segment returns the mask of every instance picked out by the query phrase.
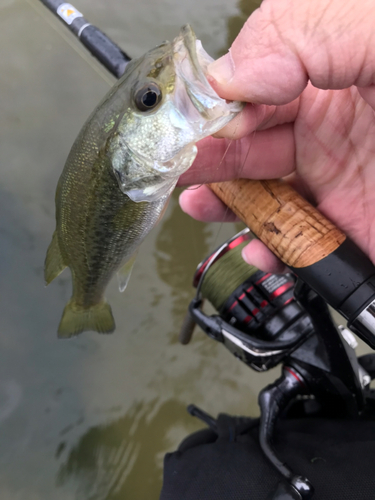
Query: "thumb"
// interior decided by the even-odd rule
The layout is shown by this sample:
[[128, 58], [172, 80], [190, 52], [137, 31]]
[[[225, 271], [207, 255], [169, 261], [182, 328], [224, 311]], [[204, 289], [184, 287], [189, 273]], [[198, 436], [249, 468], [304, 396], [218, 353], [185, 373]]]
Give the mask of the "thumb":
[[247, 21], [227, 54], [210, 65], [208, 69], [208, 80], [222, 98], [272, 105], [286, 104], [299, 96], [309, 80], [319, 89], [342, 89], [354, 85], [365, 87], [375, 83], [373, 76], [375, 72], [375, 47], [373, 31], [371, 23], [375, 15], [375, 3], [371, 0], [348, 0], [343, 4], [342, 0], [264, 0], [260, 8], [255, 11]]

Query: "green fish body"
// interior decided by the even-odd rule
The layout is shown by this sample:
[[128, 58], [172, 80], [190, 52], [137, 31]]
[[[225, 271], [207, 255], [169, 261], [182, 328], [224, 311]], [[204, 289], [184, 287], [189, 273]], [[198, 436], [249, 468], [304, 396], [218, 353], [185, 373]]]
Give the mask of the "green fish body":
[[110, 306], [104, 299], [104, 292], [112, 276], [119, 271], [121, 292], [125, 289], [137, 249], [144, 238], [161, 217], [180, 174], [190, 166], [197, 152], [195, 144], [198, 140], [217, 131], [235, 116], [242, 107], [237, 103], [227, 103], [216, 95], [207, 82], [202, 69], [211, 61], [200, 47], [190, 27], [186, 26], [172, 43], [166, 42], [129, 64], [124, 74], [90, 116], [73, 145], [58, 183], [56, 194], [56, 228], [45, 260], [45, 280], [47, 285], [67, 267], [71, 270], [73, 285], [72, 297], [65, 307], [58, 331], [60, 337], [70, 337], [89, 329], [108, 334], [114, 330], [115, 325]]

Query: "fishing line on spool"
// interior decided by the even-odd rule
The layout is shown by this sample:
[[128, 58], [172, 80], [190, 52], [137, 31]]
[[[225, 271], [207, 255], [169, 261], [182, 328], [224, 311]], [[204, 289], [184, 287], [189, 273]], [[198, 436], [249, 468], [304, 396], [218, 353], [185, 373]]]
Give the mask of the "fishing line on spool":
[[254, 266], [250, 266], [242, 259], [241, 252], [249, 240], [247, 239], [227, 252], [211, 265], [206, 274], [202, 283], [201, 292], [203, 297], [208, 300], [220, 314], [227, 299], [241, 284], [255, 274], [259, 270]]

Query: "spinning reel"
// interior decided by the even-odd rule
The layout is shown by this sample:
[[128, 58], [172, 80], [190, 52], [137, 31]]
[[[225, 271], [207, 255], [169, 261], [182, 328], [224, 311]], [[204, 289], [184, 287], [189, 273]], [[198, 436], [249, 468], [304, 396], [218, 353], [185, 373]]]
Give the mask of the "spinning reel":
[[[356, 340], [352, 333], [344, 327], [336, 327], [324, 300], [306, 285], [295, 278], [293, 274], [277, 275], [263, 272], [245, 263], [241, 256], [241, 250], [251, 238], [249, 229], [245, 229], [225, 243], [198, 265], [193, 283], [196, 288], [196, 295], [189, 305], [188, 319], [184, 323], [180, 336], [181, 344], [189, 343], [194, 324], [198, 324], [207, 335], [220, 342], [236, 357], [256, 371], [266, 371], [282, 362], [282, 374], [280, 378], [261, 391], [258, 399], [261, 412], [259, 436], [260, 445], [265, 455], [284, 478], [274, 495], [273, 500], [289, 499], [304, 500], [313, 499], [314, 488], [307, 478], [302, 477], [293, 471], [277, 457], [272, 445], [276, 422], [286, 409], [292, 408], [301, 415], [321, 415], [333, 417], [356, 417], [375, 412], [375, 399], [369, 387], [371, 381], [375, 376], [375, 355], [370, 354], [357, 359], [355, 352]], [[202, 309], [204, 300], [208, 300], [219, 314], [207, 315]], [[209, 416], [195, 407], [190, 407], [191, 413], [209, 421]]]

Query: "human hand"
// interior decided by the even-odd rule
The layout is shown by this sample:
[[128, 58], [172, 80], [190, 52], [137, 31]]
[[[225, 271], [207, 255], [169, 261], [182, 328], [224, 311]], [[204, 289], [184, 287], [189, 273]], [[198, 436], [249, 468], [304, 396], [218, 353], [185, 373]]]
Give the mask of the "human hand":
[[[199, 151], [195, 164], [180, 178], [179, 185], [197, 184], [241, 177], [257, 179], [285, 177], [326, 216], [346, 233], [375, 262], [375, 116], [375, 45], [373, 23], [375, 16], [375, 0], [348, 0], [344, 3], [339, 0], [264, 0], [260, 8], [252, 14], [227, 54], [209, 67], [209, 79], [214, 89], [224, 98], [249, 102], [243, 112], [220, 132], [220, 138], [207, 138], [198, 144]], [[197, 189], [183, 191], [180, 200], [182, 209], [199, 220], [230, 220], [234, 217], [205, 185]], [[256, 240], [243, 250], [245, 260], [267, 271], [280, 272], [283, 266], [263, 244]], [[231, 138], [235, 140], [225, 153]]]

